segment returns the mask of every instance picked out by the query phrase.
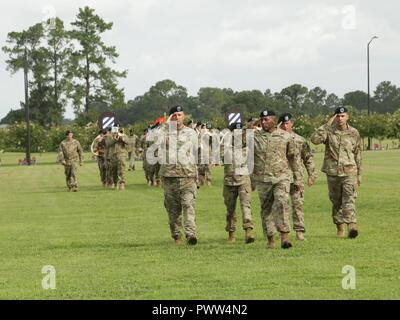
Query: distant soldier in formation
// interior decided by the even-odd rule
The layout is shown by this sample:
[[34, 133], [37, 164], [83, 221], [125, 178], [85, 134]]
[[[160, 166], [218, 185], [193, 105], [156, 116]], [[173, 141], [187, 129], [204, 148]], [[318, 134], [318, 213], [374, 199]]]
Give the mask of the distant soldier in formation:
[[99, 134], [96, 138], [94, 142], [94, 149], [96, 154], [100, 176], [101, 181], [104, 187], [107, 185], [107, 169], [105, 156], [106, 148], [104, 137], [106, 135], [107, 131], [103, 129], [104, 130], [100, 130]]
[[105, 155], [106, 177], [106, 186], [112, 189], [115, 189], [115, 185], [113, 180], [112, 159], [114, 157], [115, 147], [114, 139], [113, 139], [111, 131], [111, 127], [108, 127], [106, 133], [103, 138], [105, 146]]
[[129, 164], [128, 171], [135, 171], [135, 156], [138, 143], [138, 138], [136, 134], [135, 135], [132, 129], [129, 130], [128, 141], [127, 150], [128, 154], [128, 158]]
[[[195, 205], [197, 188], [196, 181], [197, 172], [196, 161], [196, 156], [198, 141], [197, 135], [193, 129], [184, 126], [184, 116], [183, 108], [179, 106], [175, 106], [169, 110], [169, 117], [166, 124], [161, 125], [158, 142], [162, 147], [164, 144], [167, 149], [159, 152], [166, 152], [166, 161], [161, 164], [160, 173], [163, 179], [164, 195], [164, 204], [168, 214], [171, 235], [177, 245], [181, 243], [182, 214], [183, 214], [183, 226], [188, 245], [197, 245]], [[176, 124], [176, 130], [169, 131], [169, 123]], [[169, 157], [176, 157], [176, 160]]]
[[[248, 120], [246, 125], [246, 129], [250, 129], [254, 131], [262, 129], [257, 126], [258, 120], [257, 118], [253, 118], [253, 117]], [[252, 191], [255, 191], [257, 186], [257, 184], [256, 179], [253, 174], [251, 174], [250, 177], [251, 183], [251, 187]]]
[[128, 138], [126, 134], [124, 134], [123, 130], [119, 128], [119, 133], [113, 134], [114, 146], [114, 151], [112, 159], [112, 170], [113, 182], [115, 187], [121, 190], [125, 190], [125, 186], [126, 182], [125, 177], [125, 164], [127, 157], [128, 153], [127, 152]]
[[256, 130], [254, 134], [254, 177], [256, 178], [261, 207], [262, 225], [264, 233], [268, 240], [268, 248], [273, 249], [275, 246], [274, 235], [277, 228], [281, 236], [281, 247], [288, 250], [292, 245], [288, 238], [291, 229], [290, 224], [288, 199], [289, 201], [290, 184], [293, 182], [295, 190], [300, 190], [301, 180], [301, 176], [299, 172], [298, 163], [296, 159], [297, 153], [295, 145], [291, 135], [277, 127], [275, 111], [266, 110], [261, 113], [260, 117], [262, 130]]
[[[147, 159], [147, 152], [151, 146], [155, 143], [158, 133], [158, 127], [154, 127], [146, 129], [146, 135], [141, 138], [140, 144], [143, 150], [144, 155], [143, 156], [143, 167], [145, 174], [146, 181], [149, 186], [154, 186], [159, 187], [161, 182], [160, 181], [160, 173], [159, 175], [160, 167], [160, 163], [150, 163]], [[154, 157], [157, 157], [157, 149], [154, 155]]]
[[345, 226], [348, 226], [348, 238], [356, 238], [358, 234], [355, 203], [356, 199], [356, 188], [361, 185], [361, 152], [362, 146], [359, 132], [348, 124], [349, 117], [347, 107], [336, 108], [334, 115], [328, 123], [317, 129], [311, 137], [311, 141], [316, 145], [325, 144], [325, 154], [322, 172], [326, 173], [329, 191], [329, 197], [332, 204], [332, 212], [333, 222], [337, 228], [337, 236], [342, 238], [345, 237]]
[[[204, 185], [206, 182], [208, 186], [212, 185], [211, 161], [212, 157], [211, 151], [212, 141], [212, 126], [211, 122], [201, 126], [199, 133], [198, 131], [199, 137], [199, 154], [198, 175], [198, 179], [199, 185]], [[207, 163], [202, 163], [202, 156], [201, 158], [202, 153], [206, 152], [208, 149], [208, 153], [203, 160], [207, 160]]]
[[[222, 154], [224, 166], [224, 183], [223, 192], [224, 202], [227, 210], [226, 217], [226, 230], [228, 233], [228, 241], [232, 243], [236, 241], [235, 235], [236, 227], [236, 208], [237, 198], [239, 197], [242, 216], [242, 226], [245, 233], [245, 242], [250, 243], [254, 242], [254, 237], [252, 233], [253, 227], [251, 207], [251, 184], [247, 162], [248, 151], [246, 147], [246, 139], [241, 123], [234, 123], [229, 128], [234, 135], [229, 137], [228, 141], [224, 141]], [[235, 144], [235, 139], [242, 139], [242, 145], [240, 149]], [[227, 140], [228, 135], [224, 136]], [[225, 148], [231, 148], [226, 151]], [[235, 129], [239, 129], [237, 132]]]
[[[281, 125], [280, 128], [285, 131], [291, 134], [297, 150], [297, 152], [300, 156], [295, 158], [299, 161], [298, 166], [300, 169], [304, 165], [308, 174], [308, 186], [312, 187], [315, 183], [317, 177], [315, 165], [312, 152], [309, 143], [302, 137], [294, 132], [293, 129], [294, 124], [293, 117], [290, 113], [286, 113], [281, 115], [278, 121]], [[301, 178], [301, 184], [296, 189], [293, 183], [291, 183], [290, 190], [290, 195], [292, 207], [293, 224], [293, 228], [296, 232], [297, 240], [303, 241], [304, 239], [305, 228], [303, 208], [304, 200], [304, 195], [303, 170], [300, 170]]]
[[73, 138], [73, 131], [66, 131], [66, 139], [62, 141], [59, 147], [58, 156], [59, 162], [63, 165], [65, 169], [66, 183], [69, 191], [76, 192], [78, 191], [77, 171], [78, 163], [81, 167], [83, 163], [83, 151], [80, 142], [74, 139]]

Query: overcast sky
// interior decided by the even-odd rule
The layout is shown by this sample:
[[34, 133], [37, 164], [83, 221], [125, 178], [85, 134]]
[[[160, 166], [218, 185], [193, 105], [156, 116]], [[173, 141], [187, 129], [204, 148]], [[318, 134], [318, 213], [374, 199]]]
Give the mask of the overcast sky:
[[[257, 0], [94, 0], [37, 0], [33, 1], [9, 0], [1, 2], [1, 47], [5, 44], [7, 33], [11, 31], [20, 31], [55, 14], [66, 22], [67, 28], [78, 12], [78, 8], [87, 5], [95, 9], [97, 13], [107, 21], [115, 22], [113, 29], [105, 34], [104, 39], [107, 44], [116, 46], [120, 56], [116, 65], [117, 70], [128, 69], [128, 77], [120, 82], [125, 91], [127, 100], [144, 93], [158, 80], [171, 79], [187, 88], [190, 94], [194, 95], [204, 86], [227, 87], [237, 90], [255, 89], [279, 91], [284, 87], [294, 83], [301, 83], [310, 88], [319, 86], [340, 96], [349, 91], [367, 88], [366, 73], [366, 44], [374, 34], [380, 37], [371, 45], [371, 85], [374, 89], [376, 84], [386, 79], [400, 86], [400, 2], [395, 0], [326, 1], [284, 0], [279, 1]], [[11, 76], [5, 65], [6, 56], [0, 52], [0, 118], [6, 115], [10, 108], [18, 108], [23, 98], [23, 72]], [[69, 107], [66, 116], [73, 117]]]

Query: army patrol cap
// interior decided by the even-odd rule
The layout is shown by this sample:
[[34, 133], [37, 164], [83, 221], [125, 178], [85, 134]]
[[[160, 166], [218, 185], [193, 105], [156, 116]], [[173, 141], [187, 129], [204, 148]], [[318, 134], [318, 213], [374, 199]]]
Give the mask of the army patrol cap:
[[348, 109], [345, 107], [340, 107], [335, 110], [335, 115], [346, 113], [348, 113]]
[[236, 129], [243, 129], [243, 127], [242, 123], [238, 122], [236, 123], [234, 123], [230, 124], [229, 129], [230, 130], [232, 131]]
[[175, 106], [171, 108], [170, 107], [169, 114], [170, 115], [171, 115], [177, 112], [183, 112], [183, 108], [180, 106]]
[[272, 116], [276, 116], [276, 113], [272, 110], [264, 110], [266, 111], [262, 111], [260, 114], [260, 118]]
[[288, 113], [283, 113], [285, 114], [282, 114], [279, 118], [278, 122], [284, 123], [288, 123], [293, 118], [292, 114]]

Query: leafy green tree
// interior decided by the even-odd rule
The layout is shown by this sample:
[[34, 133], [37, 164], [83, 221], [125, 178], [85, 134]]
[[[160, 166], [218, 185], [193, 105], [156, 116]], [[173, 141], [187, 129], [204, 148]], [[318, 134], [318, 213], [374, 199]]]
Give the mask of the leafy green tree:
[[291, 111], [296, 114], [298, 114], [302, 112], [304, 102], [306, 98], [306, 96], [308, 92], [308, 88], [299, 84], [294, 84], [290, 86], [283, 89], [282, 90], [278, 96], [278, 98], [282, 99], [287, 105], [290, 111]]
[[392, 113], [396, 111], [400, 106], [400, 88], [398, 88], [389, 81], [384, 81], [379, 84], [374, 92], [374, 95], [372, 103], [373, 107], [373, 111], [381, 113], [388, 112]]
[[358, 91], [354, 91], [346, 93], [343, 98], [342, 105], [347, 106], [352, 106], [359, 110], [366, 110], [367, 108], [367, 101], [368, 97], [367, 93], [363, 92], [364, 91], [356, 90]]
[[88, 7], [79, 8], [79, 12], [75, 20], [72, 24], [73, 28], [70, 34], [71, 39], [77, 42], [79, 47], [74, 50], [71, 56], [69, 70], [70, 70], [69, 77], [71, 81], [69, 88], [69, 95], [72, 99], [79, 123], [86, 123], [90, 121], [96, 121], [95, 115], [90, 115], [89, 111], [94, 102], [105, 102], [114, 108], [120, 107], [124, 106], [124, 94], [123, 89], [118, 88], [118, 79], [126, 77], [127, 71], [120, 72], [112, 69], [108, 64], [114, 63], [118, 55], [115, 47], [106, 45], [101, 38], [104, 32], [112, 29], [113, 23], [107, 23], [99, 16], [95, 14], [95, 10]]

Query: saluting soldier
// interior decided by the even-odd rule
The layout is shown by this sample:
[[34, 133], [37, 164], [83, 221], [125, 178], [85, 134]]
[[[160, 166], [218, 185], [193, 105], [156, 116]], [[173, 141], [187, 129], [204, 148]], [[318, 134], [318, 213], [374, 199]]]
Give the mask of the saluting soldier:
[[326, 173], [329, 191], [329, 197], [332, 204], [332, 212], [333, 222], [337, 228], [337, 236], [342, 238], [345, 237], [345, 227], [348, 226], [348, 238], [356, 238], [358, 234], [355, 203], [357, 194], [356, 190], [361, 184], [361, 152], [362, 146], [359, 132], [348, 124], [349, 116], [348, 109], [344, 107], [335, 109], [335, 113], [328, 123], [318, 128], [311, 137], [311, 141], [316, 145], [325, 144], [325, 154], [322, 172]]

